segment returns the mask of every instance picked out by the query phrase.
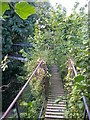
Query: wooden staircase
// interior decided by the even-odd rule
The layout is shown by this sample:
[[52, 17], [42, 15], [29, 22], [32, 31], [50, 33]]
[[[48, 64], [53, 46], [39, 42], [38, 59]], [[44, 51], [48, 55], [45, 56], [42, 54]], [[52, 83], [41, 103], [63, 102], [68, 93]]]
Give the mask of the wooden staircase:
[[62, 82], [59, 75], [58, 69], [56, 65], [53, 65], [52, 68], [52, 76], [50, 80], [50, 84], [49, 93], [48, 97], [47, 104], [45, 112], [45, 120], [53, 120], [58, 119], [56, 120], [60, 119], [64, 119], [64, 112], [66, 108], [66, 100], [62, 100], [58, 103], [55, 102], [55, 99], [56, 101], [58, 97], [61, 96], [63, 97], [64, 95], [64, 91]]

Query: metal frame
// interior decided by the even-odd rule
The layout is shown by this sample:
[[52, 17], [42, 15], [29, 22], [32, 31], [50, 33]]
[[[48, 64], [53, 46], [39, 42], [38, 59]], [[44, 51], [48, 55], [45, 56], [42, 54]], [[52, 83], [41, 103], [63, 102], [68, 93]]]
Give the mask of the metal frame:
[[17, 112], [18, 120], [21, 120], [19, 111], [18, 104], [16, 101], [15, 107]]
[[[86, 120], [86, 113], [88, 115], [88, 119], [90, 120], [90, 112], [88, 104], [85, 96], [84, 95], [83, 91], [81, 94], [82, 96], [85, 107], [84, 114], [84, 120]], [[75, 75], [76, 77], [78, 75], [74, 65], [72, 60], [70, 59], [71, 64]]]
[[[23, 92], [29, 83], [30, 81], [33, 77], [37, 71], [37, 70], [41, 65], [43, 62], [43, 60], [41, 60], [35, 69], [32, 74], [24, 85], [15, 98], [5, 112], [0, 119], [0, 120], [4, 120], [7, 116], [11, 110], [14, 105], [15, 105], [17, 101], [20, 97]], [[18, 116], [18, 120], [21, 120], [19, 119], [20, 117], [19, 113], [18, 115], [19, 110], [18, 109], [16, 104], [16, 107]]]

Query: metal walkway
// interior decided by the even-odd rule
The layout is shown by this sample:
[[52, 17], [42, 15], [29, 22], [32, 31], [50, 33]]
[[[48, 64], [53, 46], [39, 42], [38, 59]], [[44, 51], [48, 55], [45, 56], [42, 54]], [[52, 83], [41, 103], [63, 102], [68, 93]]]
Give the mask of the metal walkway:
[[64, 96], [64, 91], [62, 82], [59, 75], [58, 69], [56, 65], [53, 65], [51, 71], [52, 72], [52, 76], [50, 80], [50, 84], [49, 93], [48, 97], [47, 104], [45, 112], [45, 120], [51, 120], [60, 119], [64, 118], [64, 112], [66, 108], [66, 104], [65, 100], [62, 100], [58, 103], [55, 102], [59, 96], [63, 96], [62, 97]]

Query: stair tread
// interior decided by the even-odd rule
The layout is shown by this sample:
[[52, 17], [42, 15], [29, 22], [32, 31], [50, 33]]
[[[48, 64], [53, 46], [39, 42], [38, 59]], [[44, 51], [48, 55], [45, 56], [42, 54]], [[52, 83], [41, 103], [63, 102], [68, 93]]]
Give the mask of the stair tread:
[[61, 107], [59, 106], [66, 107], [66, 104], [47, 104], [47, 106], [58, 106]]
[[46, 118], [64, 118], [64, 116], [60, 116], [52, 115], [45, 115]]
[[[54, 103], [57, 98], [52, 99], [50, 98], [49, 97], [48, 101], [53, 101]], [[62, 102], [66, 102], [66, 100], [61, 100], [61, 102], [64, 101]]]
[[61, 119], [57, 119], [53, 118], [55, 119], [51, 118], [46, 118], [43, 120], [59, 120]]
[[64, 112], [66, 110], [62, 109], [46, 109], [46, 111], [55, 112]]
[[57, 98], [61, 96], [61, 97], [65, 96], [63, 85], [62, 81], [59, 74], [58, 69], [56, 65], [53, 65], [52, 68], [51, 73], [52, 71], [52, 75], [50, 79], [50, 85], [48, 93], [48, 97], [47, 104], [45, 112], [45, 120], [53, 120], [58, 119], [56, 120], [64, 118], [64, 113], [66, 109], [66, 99], [62, 100], [58, 103], [55, 103], [55, 100], [59, 99]]
[[[48, 99], [51, 98], [57, 98], [55, 99], [62, 97], [66, 97], [65, 96], [61, 94], [62, 95], [50, 95], [49, 94]], [[63, 99], [64, 99], [65, 98], [63, 98]]]
[[52, 101], [48, 101], [47, 104], [58, 104], [56, 105], [61, 104], [66, 104], [65, 101], [61, 101], [57, 103]]
[[54, 112], [52, 111], [50, 112], [51, 111], [47, 112], [44, 114], [49, 115], [64, 115], [64, 113], [60, 112], [56, 111], [58, 112]]
[[61, 106], [47, 106], [47, 108], [54, 109], [65, 109], [65, 107]]

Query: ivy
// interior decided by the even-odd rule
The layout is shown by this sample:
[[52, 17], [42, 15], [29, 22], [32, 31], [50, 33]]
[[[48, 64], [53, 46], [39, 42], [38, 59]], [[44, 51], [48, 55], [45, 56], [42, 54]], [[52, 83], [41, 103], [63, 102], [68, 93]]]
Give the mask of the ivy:
[[[28, 38], [29, 36], [33, 37], [34, 33], [34, 24], [36, 20], [36, 15], [31, 14], [31, 11], [29, 16], [29, 13], [26, 20], [23, 19], [16, 13], [14, 8], [17, 3], [12, 3], [11, 1], [10, 5], [8, 2], [7, 6], [8, 4], [10, 8], [3, 12], [3, 17], [6, 16], [8, 16], [2, 20], [2, 50], [3, 55], [2, 53], [3, 60], [6, 55], [10, 56], [16, 56], [14, 55], [21, 56], [22, 58], [22, 53], [20, 53], [20, 50], [23, 49], [26, 51], [28, 51], [30, 55], [30, 52], [32, 48], [32, 46], [27, 48], [28, 47], [20, 47], [22, 46], [16, 47], [12, 45], [18, 43], [24, 44], [28, 43]], [[12, 86], [8, 88], [8, 91], [12, 91], [11, 92], [7, 92], [10, 94], [6, 94], [7, 90], [5, 92], [3, 92], [3, 98], [1, 98], [5, 101], [1, 104], [3, 104], [3, 111], [5, 111], [12, 100], [18, 92], [20, 88], [23, 84], [25, 79], [24, 80], [25, 73], [26, 75], [26, 70], [23, 69], [24, 65], [25, 64], [21, 61], [16, 60], [8, 59], [9, 62], [5, 61], [4, 63], [3, 61], [1, 62], [3, 71], [2, 81], [2, 85], [6, 85], [10, 83], [12, 83], [12, 79], [15, 83], [15, 86], [19, 84], [21, 84], [21, 86], [17, 88], [17, 90], [16, 91], [14, 86], [14, 89]], [[10, 95], [10, 97], [7, 101], [8, 95]], [[30, 5], [33, 9], [31, 10], [35, 9], [34, 7]], [[31, 59], [31, 55], [29, 56], [30, 58], [28, 59]], [[30, 44], [31, 42], [31, 41], [29, 42]], [[13, 75], [13, 79], [12, 77]]]
[[74, 78], [75, 82], [79, 82], [78, 83], [84, 80], [84, 76], [83, 75], [79, 75]]

